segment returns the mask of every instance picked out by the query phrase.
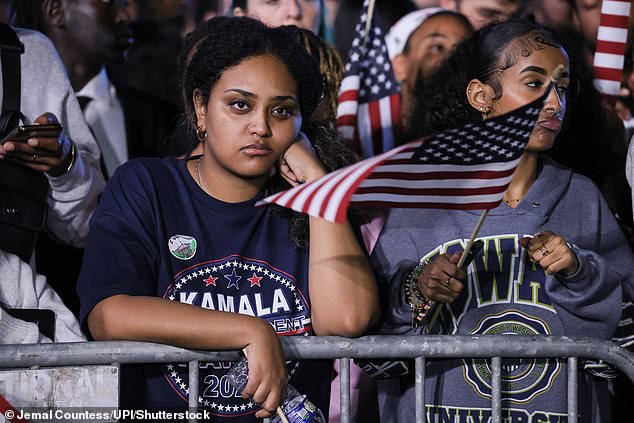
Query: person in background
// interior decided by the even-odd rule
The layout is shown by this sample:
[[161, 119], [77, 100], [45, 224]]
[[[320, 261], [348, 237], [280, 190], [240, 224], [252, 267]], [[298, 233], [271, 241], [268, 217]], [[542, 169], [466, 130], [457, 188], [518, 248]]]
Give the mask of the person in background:
[[[331, 362], [292, 363], [287, 371], [278, 335], [326, 335], [359, 336], [378, 319], [379, 301], [374, 275], [350, 223], [338, 224], [274, 209], [253, 207], [264, 195], [319, 178], [329, 170], [325, 163], [340, 161], [345, 148], [340, 143], [339, 156], [325, 157], [322, 150], [299, 132], [306, 127], [322, 93], [322, 78], [313, 60], [296, 41], [296, 27], [272, 28], [247, 17], [219, 17], [211, 19], [190, 60], [185, 62], [183, 93], [187, 118], [203, 146], [203, 154], [183, 160], [174, 158], [133, 160], [119, 168], [109, 183], [91, 223], [91, 231], [78, 288], [82, 300], [81, 321], [95, 339], [145, 340], [198, 349], [223, 350], [245, 350], [249, 360], [249, 381], [241, 398], [233, 394], [202, 403], [222, 421], [251, 421], [271, 415], [282, 400], [289, 381], [326, 413], [331, 371]], [[149, 366], [145, 375], [148, 407], [187, 409], [187, 374], [177, 365]], [[215, 366], [201, 365], [201, 392], [213, 391], [231, 363]], [[322, 139], [332, 152], [337, 140]]]
[[231, 8], [231, 11], [234, 16], [247, 16], [260, 20], [266, 24], [273, 27], [285, 25], [295, 25], [301, 28], [307, 29], [329, 41], [331, 37], [330, 32], [325, 15], [326, 11], [323, 0], [282, 0], [274, 2], [270, 2], [265, 0], [233, 0]]
[[[334, 45], [344, 60], [347, 60], [349, 51], [352, 45], [355, 34], [355, 28], [358, 23], [364, 0], [341, 0], [336, 16], [334, 18], [333, 32], [334, 38]], [[373, 18], [378, 20], [379, 25], [382, 29], [384, 34], [401, 18], [417, 9], [411, 0], [376, 0]]]
[[[134, 41], [125, 52], [125, 59], [109, 64], [108, 69], [109, 75], [153, 99], [157, 99], [170, 106], [171, 117], [177, 113], [179, 104], [178, 55], [185, 35], [194, 25], [193, 7], [201, 2], [184, 2], [180, 0], [135, 0], [126, 7], [127, 25], [130, 35]], [[182, 154], [184, 151], [179, 144], [175, 144], [169, 154]], [[175, 122], [171, 121], [170, 130]]]
[[[99, 149], [81, 115], [81, 111], [61, 61], [50, 40], [38, 32], [22, 28], [12, 28], [25, 49], [20, 56], [20, 111], [26, 124], [61, 123], [62, 131], [58, 135], [36, 137], [18, 142], [9, 138], [0, 148], [0, 167], [11, 172], [23, 166], [26, 171], [40, 172], [46, 179], [47, 197], [46, 232], [49, 236], [76, 247], [83, 247], [88, 233], [88, 224], [104, 186], [104, 180], [99, 167]], [[72, 342], [85, 340], [76, 319], [45, 280], [35, 269], [37, 262], [32, 256], [35, 240], [27, 230], [7, 226], [3, 217], [0, 222], [2, 237], [0, 256], [0, 343]], [[26, 180], [21, 181], [21, 186], [10, 187], [4, 179], [0, 185], [0, 207], [4, 213], [12, 207], [27, 215], [34, 210], [22, 210], [33, 206], [32, 202], [22, 203], [11, 189], [20, 191], [34, 189]], [[0, 92], [7, 96], [3, 82], [12, 78], [3, 78], [0, 82]], [[46, 331], [41, 329], [43, 325], [34, 322], [46, 320], [50, 328]], [[18, 242], [21, 246], [6, 244], [8, 238]], [[42, 310], [52, 311], [51, 315], [41, 316]], [[58, 256], [57, 260], [64, 261], [64, 256]]]
[[[634, 289], [634, 257], [604, 199], [591, 181], [561, 166], [543, 154], [553, 146], [565, 115], [571, 74], [568, 54], [553, 32], [537, 24], [525, 21], [511, 21], [484, 27], [458, 46], [433, 76], [417, 88], [415, 113], [418, 118], [410, 130], [413, 140], [441, 130], [488, 120], [534, 101], [547, 92], [544, 105], [501, 203], [489, 212], [477, 236], [485, 245], [466, 270], [457, 266], [462, 251], [482, 212], [473, 210], [391, 209], [370, 260], [378, 273], [377, 279], [388, 293], [379, 332], [424, 335], [415, 318], [429, 301], [444, 303], [431, 333], [474, 335], [501, 333], [515, 336], [545, 334], [611, 338], [618, 326], [624, 291]], [[526, 359], [502, 363], [502, 401], [504, 418], [520, 420], [527, 416], [546, 416], [550, 419], [565, 419], [568, 405], [565, 361]], [[490, 373], [484, 361], [446, 359], [430, 362], [425, 371], [427, 421], [443, 420], [446, 416], [490, 416], [491, 398]], [[382, 422], [410, 422], [414, 420], [414, 375], [378, 381]], [[591, 381], [588, 373], [579, 374], [579, 414], [586, 422], [610, 422], [609, 398], [605, 381]], [[554, 71], [563, 65], [563, 74], [553, 82]]]
[[589, 64], [593, 64], [593, 57], [596, 47], [597, 37], [601, 14], [601, 0], [570, 0], [573, 10], [573, 25], [580, 32], [585, 48], [585, 56]]
[[15, 24], [39, 30], [51, 39], [67, 69], [71, 84], [80, 100], [85, 118], [96, 138], [102, 153], [105, 176], [110, 177], [118, 166], [133, 157], [161, 156], [178, 153], [178, 147], [169, 145], [169, 137], [173, 131], [177, 109], [128, 85], [126, 81], [109, 71], [108, 66], [124, 63], [125, 55], [133, 40], [129, 31], [126, 3], [120, 0], [112, 1], [69, 2], [61, 0], [25, 0], [13, 3], [12, 20]]
[[573, 0], [530, 0], [522, 12], [522, 15], [528, 18], [547, 26], [558, 30], [566, 27], [573, 26], [574, 13]]
[[474, 29], [479, 29], [491, 23], [504, 21], [516, 16], [521, 12], [523, 7], [533, 0], [439, 0], [439, 6], [443, 8], [457, 12], [467, 17]]
[[401, 110], [403, 126], [406, 131], [411, 112], [415, 87], [418, 82], [429, 77], [453, 50], [457, 44], [473, 32], [471, 25], [463, 15], [451, 11], [436, 8], [425, 9], [410, 13], [397, 22], [390, 30], [386, 36], [386, 41], [396, 79], [401, 85]]
[[58, 136], [32, 139], [27, 142], [16, 142], [9, 140], [0, 146], [0, 158], [43, 173], [48, 181], [49, 188], [46, 232], [51, 236], [67, 244], [79, 247], [84, 245], [87, 237], [89, 220], [96, 207], [99, 196], [103, 190], [104, 180], [99, 167], [100, 153], [97, 145], [82, 117], [80, 108], [60, 58], [50, 40], [38, 32], [22, 28], [14, 28], [19, 40], [25, 47], [20, 59], [21, 71], [21, 111], [27, 124], [61, 123], [63, 130]]
[[[83, 116], [97, 142], [101, 155], [101, 169], [106, 179], [110, 177], [118, 166], [133, 157], [160, 156], [179, 153], [178, 148], [169, 142], [176, 121], [177, 107], [131, 87], [123, 79], [109, 71], [107, 66], [123, 62], [131, 40], [125, 3], [119, 0], [107, 2], [97, 1], [35, 0], [19, 0], [12, 3], [12, 22], [17, 25], [39, 30], [50, 38], [62, 59], [72, 87], [77, 94]], [[82, 250], [53, 237], [43, 236], [38, 240], [37, 253], [38, 271], [43, 274], [72, 310], [78, 313], [79, 305], [75, 287], [83, 254]], [[61, 253], [66, 259], [62, 262], [58, 258]]]

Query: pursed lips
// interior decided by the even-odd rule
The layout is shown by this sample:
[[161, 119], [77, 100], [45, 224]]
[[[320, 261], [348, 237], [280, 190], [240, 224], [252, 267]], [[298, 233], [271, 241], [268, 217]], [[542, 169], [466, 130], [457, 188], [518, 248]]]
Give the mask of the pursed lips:
[[553, 117], [549, 117], [545, 119], [541, 119], [538, 123], [538, 125], [545, 128], [553, 131], [557, 131], [561, 129], [562, 123], [561, 117], [557, 116], [557, 115]]
[[273, 150], [265, 144], [254, 143], [244, 146], [240, 150], [249, 155], [258, 156], [269, 155]]

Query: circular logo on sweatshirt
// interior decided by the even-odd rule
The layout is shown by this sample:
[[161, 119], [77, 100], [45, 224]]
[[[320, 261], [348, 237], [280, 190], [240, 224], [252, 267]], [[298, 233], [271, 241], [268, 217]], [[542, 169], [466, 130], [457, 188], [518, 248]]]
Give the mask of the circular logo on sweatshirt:
[[[519, 358], [515, 359], [503, 359], [501, 371], [502, 398], [518, 403], [527, 403], [537, 396], [548, 391], [561, 369], [561, 361], [557, 359], [542, 359]], [[486, 316], [477, 327], [472, 330], [470, 334], [503, 335], [517, 335], [528, 336], [550, 334], [551, 332], [546, 323], [539, 319], [524, 314], [515, 310], [510, 310], [499, 314]], [[486, 359], [480, 359], [462, 360], [465, 379], [480, 396], [491, 399], [492, 370], [490, 361]]]

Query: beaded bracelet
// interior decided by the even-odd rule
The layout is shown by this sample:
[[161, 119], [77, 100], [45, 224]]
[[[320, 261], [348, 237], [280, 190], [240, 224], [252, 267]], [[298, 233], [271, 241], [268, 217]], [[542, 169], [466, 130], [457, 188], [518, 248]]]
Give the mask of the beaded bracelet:
[[426, 260], [421, 260], [414, 268], [404, 279], [404, 284], [405, 298], [412, 311], [412, 328], [417, 328], [421, 322], [422, 324], [434, 302], [427, 299], [418, 288], [418, 277], [422, 272], [424, 268], [430, 262]]

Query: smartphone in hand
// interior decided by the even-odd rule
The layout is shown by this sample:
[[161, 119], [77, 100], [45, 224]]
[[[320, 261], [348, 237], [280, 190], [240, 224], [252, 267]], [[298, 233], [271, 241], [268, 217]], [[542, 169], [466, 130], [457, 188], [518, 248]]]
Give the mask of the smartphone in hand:
[[53, 124], [48, 124], [20, 125], [0, 140], [0, 145], [4, 144], [6, 141], [25, 142], [31, 138], [57, 138], [62, 130], [62, 126], [58, 122]]

